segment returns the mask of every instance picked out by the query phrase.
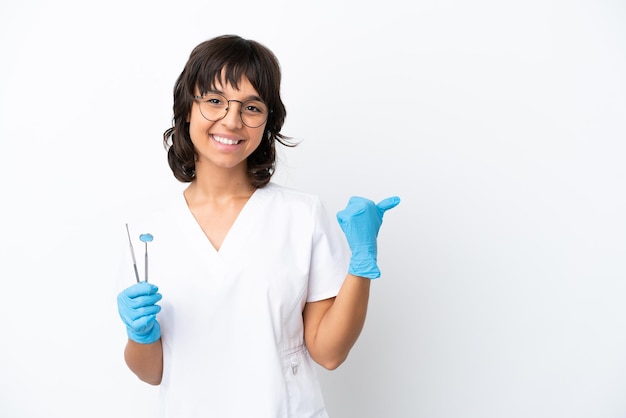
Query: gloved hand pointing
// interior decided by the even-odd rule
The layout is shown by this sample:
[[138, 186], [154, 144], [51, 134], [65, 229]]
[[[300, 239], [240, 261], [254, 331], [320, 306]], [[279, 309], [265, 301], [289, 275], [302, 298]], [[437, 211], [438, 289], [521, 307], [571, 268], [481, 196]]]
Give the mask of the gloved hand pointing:
[[155, 304], [163, 297], [158, 291], [158, 287], [147, 282], [141, 282], [131, 286], [118, 294], [117, 300], [119, 313], [122, 320], [126, 326], [128, 337], [134, 341], [143, 344], [149, 344], [158, 340], [161, 336], [160, 325], [156, 318], [157, 313], [161, 310], [160, 306]]
[[349, 273], [358, 276], [373, 279], [380, 277], [380, 271], [377, 265], [377, 238], [384, 213], [400, 203], [400, 198], [396, 196], [387, 198], [376, 204], [369, 199], [352, 196], [345, 209], [337, 213], [337, 219], [346, 237], [352, 252], [349, 269]]

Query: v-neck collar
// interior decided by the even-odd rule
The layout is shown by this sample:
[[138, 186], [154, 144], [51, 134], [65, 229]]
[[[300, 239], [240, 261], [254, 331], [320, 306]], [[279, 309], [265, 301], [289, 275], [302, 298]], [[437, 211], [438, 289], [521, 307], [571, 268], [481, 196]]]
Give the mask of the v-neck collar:
[[261, 188], [254, 191], [237, 216], [223, 240], [219, 250], [215, 248], [200, 226], [190, 209], [183, 193], [180, 193], [176, 212], [184, 232], [192, 247], [198, 252], [201, 257], [209, 257], [224, 260], [228, 259], [233, 254], [237, 254], [251, 232], [254, 226], [254, 215], [256, 209], [263, 199], [263, 189]]

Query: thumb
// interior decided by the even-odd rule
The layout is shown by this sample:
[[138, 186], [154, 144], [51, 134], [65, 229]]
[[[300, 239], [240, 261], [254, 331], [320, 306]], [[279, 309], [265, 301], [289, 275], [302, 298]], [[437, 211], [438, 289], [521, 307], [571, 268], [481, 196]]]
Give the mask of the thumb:
[[378, 209], [380, 210], [382, 215], [385, 211], [386, 211], [393, 208], [399, 204], [401, 199], [397, 196], [393, 196], [385, 199], [381, 201], [377, 204]]

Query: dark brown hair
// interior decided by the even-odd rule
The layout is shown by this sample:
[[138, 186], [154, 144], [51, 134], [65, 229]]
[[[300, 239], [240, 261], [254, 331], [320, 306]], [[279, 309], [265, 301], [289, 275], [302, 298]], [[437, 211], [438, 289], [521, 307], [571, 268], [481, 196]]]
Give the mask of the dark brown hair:
[[276, 156], [275, 141], [290, 147], [297, 145], [280, 133], [286, 116], [286, 110], [280, 96], [281, 69], [276, 56], [265, 46], [255, 41], [244, 39], [235, 35], [224, 35], [202, 42], [194, 48], [183, 70], [175, 83], [173, 94], [173, 125], [163, 133], [163, 142], [168, 154], [168, 163], [175, 177], [182, 182], [192, 182], [195, 178], [195, 169], [196, 153], [190, 137], [187, 119], [192, 107], [196, 86], [201, 94], [214, 88], [216, 82], [227, 83], [236, 88], [243, 75], [247, 78], [270, 110], [262, 140], [258, 148], [247, 158], [248, 175], [253, 186], [258, 188], [266, 185], [275, 171]]

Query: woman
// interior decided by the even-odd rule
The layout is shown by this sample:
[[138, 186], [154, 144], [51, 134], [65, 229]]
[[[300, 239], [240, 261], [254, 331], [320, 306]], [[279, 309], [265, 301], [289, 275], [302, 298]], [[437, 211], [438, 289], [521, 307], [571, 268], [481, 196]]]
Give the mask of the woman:
[[375, 204], [368, 199], [353, 197], [334, 222], [327, 214], [318, 197], [280, 186], [270, 181], [275, 167], [275, 143], [294, 146], [280, 131], [287, 113], [280, 96], [281, 67], [273, 53], [258, 42], [227, 34], [202, 43], [195, 48], [174, 86], [173, 126], [163, 133], [170, 166], [176, 179], [189, 184], [181, 196], [176, 196], [172, 205], [131, 226], [135, 229], [150, 233], [150, 279], [126, 288], [118, 296], [119, 313], [127, 328], [126, 364], [142, 381], [161, 386], [164, 417], [328, 417], [312, 361], [328, 369], [335, 369], [346, 359], [364, 324], [371, 280], [380, 275], [376, 262], [376, 239], [384, 212], [400, 203], [396, 196]]

